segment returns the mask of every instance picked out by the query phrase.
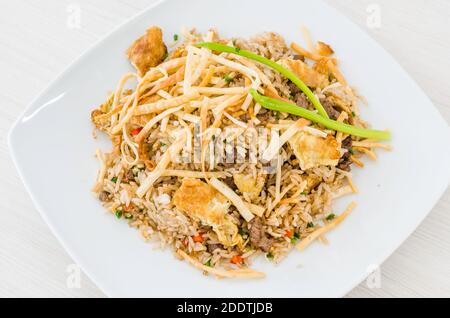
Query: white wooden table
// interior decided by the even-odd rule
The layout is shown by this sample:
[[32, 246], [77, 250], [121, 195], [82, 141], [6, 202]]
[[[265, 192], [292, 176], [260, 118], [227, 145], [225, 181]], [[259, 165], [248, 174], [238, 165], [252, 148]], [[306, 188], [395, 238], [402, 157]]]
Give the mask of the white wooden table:
[[[7, 149], [6, 136], [11, 124], [31, 100], [74, 59], [113, 28], [149, 5], [156, 0], [14, 0], [0, 3], [0, 177], [0, 297], [103, 297], [102, 292], [86, 277], [82, 277], [81, 288], [68, 288], [66, 283], [68, 276], [67, 269], [73, 262], [54, 237], [33, 206], [13, 166]], [[450, 30], [448, 26], [450, 14], [450, 0], [425, 0], [326, 0], [365, 29], [389, 51], [422, 87], [431, 98], [446, 120], [450, 122], [450, 93], [447, 74], [450, 70]], [[382, 265], [381, 289], [369, 289], [365, 282], [350, 293], [348, 297], [450, 296], [450, 191], [448, 191], [416, 233]], [[80, 28], [76, 28], [76, 12], [80, 8]]]

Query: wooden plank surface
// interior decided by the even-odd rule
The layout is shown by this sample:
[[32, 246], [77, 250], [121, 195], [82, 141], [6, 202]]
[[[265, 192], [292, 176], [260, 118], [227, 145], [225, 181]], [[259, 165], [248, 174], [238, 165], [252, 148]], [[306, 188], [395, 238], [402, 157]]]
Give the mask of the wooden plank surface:
[[[0, 97], [2, 104], [0, 111], [0, 206], [2, 217], [0, 224], [0, 297], [103, 297], [102, 292], [84, 275], [81, 281], [81, 288], [70, 288], [67, 283], [73, 262], [51, 233], [33, 206], [13, 166], [8, 152], [6, 140], [7, 133], [13, 122], [31, 100], [72, 61], [116, 26], [156, 1], [154, 0], [76, 0], [17, 0], [1, 2], [0, 13]], [[450, 13], [450, 1], [444, 0], [425, 1], [421, 0], [327, 0], [327, 2], [366, 30], [391, 53], [428, 94], [446, 120], [450, 122], [450, 92], [446, 75], [450, 69], [450, 29], [447, 24]], [[450, 192], [448, 190], [430, 215], [415, 233], [381, 267], [381, 288], [368, 288], [366, 281], [350, 293], [347, 297], [391, 297], [410, 296], [415, 297], [450, 296]], [[80, 8], [80, 29], [70, 18], [71, 14]]]

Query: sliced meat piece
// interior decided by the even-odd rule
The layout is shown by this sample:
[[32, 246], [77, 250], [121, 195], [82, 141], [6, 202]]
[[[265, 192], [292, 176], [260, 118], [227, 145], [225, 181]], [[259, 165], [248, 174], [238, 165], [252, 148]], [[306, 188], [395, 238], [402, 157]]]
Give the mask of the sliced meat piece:
[[348, 150], [352, 147], [353, 141], [351, 136], [349, 136], [343, 140], [342, 143], [341, 147]]
[[207, 248], [209, 253], [211, 253], [211, 254], [217, 249], [221, 249], [222, 247], [222, 245], [220, 244], [208, 244]]
[[334, 104], [332, 103], [328, 100], [322, 100], [321, 102], [325, 110], [330, 118], [334, 120], [337, 120], [341, 113], [334, 108]]
[[259, 248], [264, 252], [269, 252], [269, 251], [272, 246], [274, 242], [273, 239], [270, 239], [266, 237], [262, 237], [264, 238], [260, 241]]
[[[337, 167], [342, 170], [349, 172], [351, 171], [351, 167], [353, 163], [350, 159], [351, 155], [351, 154], [348, 150], [341, 158]], [[353, 141], [351, 136], [349, 136], [343, 140], [342, 143], [341, 147], [344, 149], [350, 150], [352, 146]]]
[[273, 240], [268, 238], [267, 237], [264, 231], [263, 227], [263, 223], [261, 218], [255, 218], [255, 219], [251, 221], [250, 226], [251, 226], [249, 230], [250, 232], [250, 242], [254, 247], [259, 248], [264, 252], [268, 252], [272, 246], [273, 244]]
[[128, 49], [127, 54], [130, 61], [133, 65], [138, 70], [140, 77], [146, 74], [150, 68], [154, 67], [158, 65], [164, 60], [167, 55], [167, 48], [163, 41], [162, 31], [159, 27], [153, 26], [146, 31], [146, 34], [134, 42], [132, 46]]
[[101, 191], [103, 192], [100, 192], [99, 196], [99, 200], [102, 202], [107, 202], [111, 201], [111, 195], [110, 193], [106, 191]]

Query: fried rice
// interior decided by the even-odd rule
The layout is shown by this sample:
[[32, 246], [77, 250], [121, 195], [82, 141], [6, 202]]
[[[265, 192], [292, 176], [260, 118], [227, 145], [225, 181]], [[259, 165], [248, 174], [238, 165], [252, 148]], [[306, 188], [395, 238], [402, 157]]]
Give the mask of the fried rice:
[[[197, 47], [196, 43], [204, 41], [219, 43], [258, 54], [290, 69], [313, 91], [332, 120], [367, 129], [368, 125], [359, 115], [360, 96], [347, 83], [338, 68], [333, 49], [322, 41], [314, 48], [303, 49], [297, 43], [289, 46], [279, 34], [266, 32], [249, 39], [220, 37], [215, 29], [203, 35], [193, 30], [183, 32], [184, 42], [177, 35], [168, 46], [162, 41], [162, 29], [152, 27], [128, 49], [127, 55], [137, 72], [125, 75], [103, 104], [92, 112], [91, 119], [96, 128], [110, 137], [113, 148], [107, 152], [96, 151], [101, 167], [93, 191], [105, 208], [115, 217], [136, 228], [144, 239], [172, 249], [175, 255], [205, 272], [221, 278], [259, 278], [265, 275], [250, 268], [253, 259], [261, 255], [271, 262], [278, 263], [296, 247], [301, 251], [316, 239], [326, 243], [325, 234], [345, 219], [354, 207], [353, 202], [342, 215], [333, 210], [333, 202], [341, 197], [358, 191], [352, 179], [351, 169], [355, 165], [363, 167], [362, 156], [376, 160], [375, 148], [391, 149], [377, 141], [349, 135], [300, 118], [291, 114], [269, 110], [254, 101], [248, 91], [251, 86], [268, 96], [314, 112], [314, 105], [292, 81], [270, 67], [235, 54], [217, 52]], [[137, 80], [137, 85], [128, 89], [132, 80]], [[257, 132], [256, 140], [248, 131]], [[212, 128], [222, 132], [216, 135]]]

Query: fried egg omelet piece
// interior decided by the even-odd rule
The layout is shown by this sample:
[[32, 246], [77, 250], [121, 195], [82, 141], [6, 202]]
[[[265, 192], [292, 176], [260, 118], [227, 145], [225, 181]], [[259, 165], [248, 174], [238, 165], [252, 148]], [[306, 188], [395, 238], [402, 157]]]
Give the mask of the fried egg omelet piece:
[[200, 220], [204, 225], [211, 226], [216, 234], [220, 243], [227, 247], [234, 246], [241, 243], [242, 238], [238, 233], [238, 228], [228, 213], [231, 204], [225, 197], [214, 188], [201, 180], [185, 178], [181, 186], [176, 192], [173, 198], [173, 202], [176, 207], [190, 217]]
[[303, 131], [301, 131], [289, 140], [289, 143], [299, 161], [301, 169], [305, 171], [309, 169], [321, 166], [337, 166], [341, 155], [338, 142], [333, 136], [329, 135], [325, 138], [315, 136]]
[[146, 74], [152, 67], [156, 67], [164, 60], [167, 55], [167, 47], [163, 41], [163, 37], [162, 30], [158, 27], [153, 26], [147, 30], [145, 35], [144, 35], [134, 42], [127, 52], [127, 56], [134, 67], [139, 71], [139, 75], [142, 76]]

